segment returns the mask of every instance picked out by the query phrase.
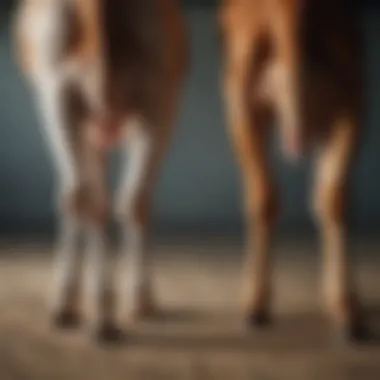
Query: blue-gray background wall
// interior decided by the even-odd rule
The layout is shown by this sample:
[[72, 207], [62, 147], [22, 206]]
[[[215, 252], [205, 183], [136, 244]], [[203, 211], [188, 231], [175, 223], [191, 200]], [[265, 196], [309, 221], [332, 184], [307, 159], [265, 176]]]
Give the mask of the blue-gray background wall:
[[[187, 6], [187, 16], [191, 33], [192, 51], [192, 65], [191, 72], [184, 94], [177, 132], [165, 164], [157, 191], [155, 213], [157, 222], [161, 230], [174, 231], [219, 231], [225, 233], [239, 231], [241, 227], [240, 196], [240, 185], [239, 176], [232, 151], [226, 135], [226, 127], [220, 88], [221, 53], [217, 35], [216, 13], [212, 6], [200, 6]], [[43, 142], [38, 125], [38, 119], [28, 92], [12, 60], [9, 29], [9, 6], [4, 6], [0, 24], [0, 233], [19, 232], [40, 232], [49, 231], [54, 222], [52, 203], [52, 168], [48, 151]], [[365, 229], [375, 229], [380, 226], [380, 26], [380, 11], [375, 7], [365, 7], [363, 11], [363, 28], [366, 44], [366, 76], [368, 101], [367, 105], [365, 142], [353, 178], [353, 220], [356, 226]], [[310, 225], [307, 197], [309, 187], [310, 167], [306, 164], [299, 167], [290, 167], [279, 160], [275, 150], [274, 165], [282, 192], [283, 213], [282, 226], [301, 227]], [[116, 158], [112, 168], [111, 181], [114, 186], [117, 179], [118, 162]]]

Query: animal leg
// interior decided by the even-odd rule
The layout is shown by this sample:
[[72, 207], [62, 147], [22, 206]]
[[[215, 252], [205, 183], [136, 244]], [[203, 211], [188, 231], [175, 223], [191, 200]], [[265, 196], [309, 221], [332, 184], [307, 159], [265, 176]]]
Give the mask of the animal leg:
[[247, 320], [250, 325], [261, 325], [268, 322], [271, 293], [270, 285], [271, 279], [271, 266], [269, 255], [273, 229], [277, 216], [277, 200], [274, 182], [272, 179], [268, 162], [266, 148], [268, 127], [266, 113], [259, 107], [252, 107], [249, 100], [251, 88], [252, 41], [241, 39], [235, 48], [231, 49], [227, 66], [226, 81], [226, 101], [230, 126], [229, 130], [241, 170], [244, 195], [244, 207], [246, 219], [247, 249], [247, 259], [244, 266], [246, 283], [244, 287], [245, 292], [244, 296]]
[[83, 224], [81, 219], [83, 194], [84, 186], [81, 173], [82, 167], [81, 158], [78, 149], [79, 143], [78, 128], [82, 115], [82, 109], [77, 92], [66, 83], [54, 78], [47, 77], [36, 87], [37, 103], [43, 120], [44, 136], [50, 149], [55, 165], [56, 182], [59, 196], [59, 206], [58, 211], [59, 225], [56, 251], [53, 292], [50, 304], [54, 322], [61, 327], [71, 327], [79, 324], [80, 314], [80, 276], [81, 268], [80, 245], [80, 238], [83, 231]]
[[356, 147], [357, 129], [355, 118], [348, 115], [336, 120], [329, 135], [323, 143], [321, 151], [317, 159], [316, 168], [316, 179], [314, 197], [314, 210], [321, 236], [324, 266], [323, 271], [323, 288], [327, 309], [337, 330], [344, 336], [348, 338], [356, 338], [363, 330], [361, 314], [354, 281], [353, 274], [348, 255], [347, 222], [346, 218], [349, 175]]
[[126, 294], [123, 298], [123, 313], [129, 321], [152, 315], [156, 310], [153, 293], [152, 276], [152, 271], [149, 253], [149, 234], [151, 206], [152, 198], [166, 143], [164, 135], [158, 136], [149, 130], [151, 126], [141, 120], [136, 120], [133, 125], [128, 126], [130, 131], [126, 145], [126, 163], [120, 187], [118, 191], [116, 210], [120, 221], [122, 236], [122, 251], [127, 262], [124, 289]]

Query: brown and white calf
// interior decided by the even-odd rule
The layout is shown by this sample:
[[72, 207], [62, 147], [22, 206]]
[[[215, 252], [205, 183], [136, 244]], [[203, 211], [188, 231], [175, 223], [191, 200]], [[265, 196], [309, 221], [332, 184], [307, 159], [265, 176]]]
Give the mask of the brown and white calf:
[[354, 281], [347, 254], [347, 232], [346, 219], [348, 180], [357, 149], [362, 113], [362, 98], [361, 45], [359, 33], [359, 14], [356, 0], [224, 0], [219, 13], [224, 44], [225, 62], [225, 95], [229, 121], [229, 132], [234, 145], [242, 173], [248, 241], [246, 310], [248, 319], [252, 324], [260, 324], [268, 320], [271, 297], [271, 282], [272, 268], [269, 256], [273, 229], [278, 213], [277, 188], [268, 162], [267, 145], [272, 117], [277, 119], [282, 150], [289, 159], [296, 160], [313, 149], [315, 153], [315, 190], [313, 194], [313, 209], [321, 235], [324, 258], [323, 280], [325, 300], [335, 326], [347, 337], [356, 337], [363, 327]]
[[80, 289], [79, 240], [85, 235], [90, 256], [93, 297], [97, 318], [97, 330], [102, 338], [112, 337], [116, 330], [116, 306], [112, 267], [108, 258], [106, 227], [110, 210], [106, 179], [108, 153], [113, 148], [120, 145], [125, 152], [125, 164], [115, 206], [119, 219], [123, 238], [122, 249], [131, 256], [124, 276], [128, 282], [122, 297], [126, 317], [139, 317], [154, 310], [150, 269], [148, 263], [148, 234], [152, 195], [160, 166], [171, 135], [177, 112], [181, 88], [187, 72], [187, 34], [177, 0], [22, 0], [16, 13], [14, 30], [16, 51], [21, 68], [31, 85], [43, 122], [44, 133], [55, 161], [60, 221], [56, 281], [54, 287], [53, 306], [54, 320], [60, 325], [70, 325], [78, 322], [80, 311]]

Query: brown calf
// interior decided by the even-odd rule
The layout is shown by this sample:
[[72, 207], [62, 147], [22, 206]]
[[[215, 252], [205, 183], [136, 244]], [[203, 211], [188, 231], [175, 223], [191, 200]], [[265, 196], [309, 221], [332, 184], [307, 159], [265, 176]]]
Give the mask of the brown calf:
[[323, 282], [327, 307], [335, 326], [347, 337], [356, 337], [362, 330], [362, 320], [352, 273], [347, 257], [346, 207], [348, 178], [356, 150], [362, 107], [361, 46], [358, 29], [358, 9], [355, 1], [337, 0], [225, 0], [219, 12], [225, 51], [225, 94], [230, 126], [229, 130], [241, 168], [245, 200], [245, 209], [248, 234], [248, 245], [246, 310], [249, 321], [254, 324], [260, 324], [268, 320], [271, 296], [271, 265], [269, 257], [273, 229], [278, 213], [278, 205], [274, 180], [268, 164], [267, 143], [272, 115], [277, 117], [282, 148], [286, 155], [294, 160], [313, 148], [316, 154], [316, 176], [313, 207], [322, 238], [324, 258]]
[[107, 255], [106, 223], [109, 213], [109, 197], [106, 184], [107, 157], [109, 150], [119, 144], [128, 156], [128, 167], [124, 169], [116, 206], [123, 237], [123, 250], [130, 255], [126, 276], [128, 283], [122, 297], [126, 304], [125, 316], [135, 318], [154, 311], [150, 268], [147, 258], [147, 244], [152, 194], [162, 160], [171, 135], [176, 116], [181, 87], [187, 70], [187, 38], [178, 1], [172, 0], [22, 0], [16, 13], [15, 24], [15, 46], [21, 68], [31, 84], [43, 121], [44, 133], [55, 161], [60, 208], [59, 244], [57, 250], [57, 284], [54, 288], [53, 313], [55, 322], [64, 326], [76, 324], [80, 315], [79, 237], [86, 233], [91, 262], [94, 266], [91, 271], [97, 330], [100, 338], [113, 338], [116, 332], [116, 307], [113, 274]]

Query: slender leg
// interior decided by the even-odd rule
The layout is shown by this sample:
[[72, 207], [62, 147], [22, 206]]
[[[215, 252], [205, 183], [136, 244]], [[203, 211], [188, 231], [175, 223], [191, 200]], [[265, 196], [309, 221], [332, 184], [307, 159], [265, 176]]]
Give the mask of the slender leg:
[[[269, 314], [271, 271], [269, 255], [273, 229], [277, 214], [277, 201], [274, 184], [271, 176], [266, 153], [266, 140], [268, 129], [265, 115], [261, 109], [252, 109], [249, 103], [250, 84], [251, 84], [252, 61], [251, 57], [252, 41], [242, 39], [230, 51], [226, 77], [226, 101], [230, 125], [230, 131], [231, 139], [234, 144], [237, 157], [241, 168], [244, 196], [247, 236], [247, 260], [245, 264], [245, 277], [246, 281], [244, 299], [248, 324], [259, 325], [268, 322]], [[245, 40], [247, 45], [242, 45]]]
[[[247, 254], [244, 266], [245, 283], [243, 287], [247, 321], [250, 325], [261, 325], [269, 322], [271, 295], [271, 286], [272, 272], [270, 256], [273, 231], [277, 217], [277, 201], [275, 185], [270, 175], [270, 170], [267, 164], [265, 145], [266, 140], [263, 131], [258, 130], [252, 131], [247, 131], [235, 136], [237, 148], [237, 154], [240, 159], [243, 186], [245, 215], [246, 219], [246, 244]], [[260, 121], [258, 117], [253, 128], [260, 128]]]
[[156, 180], [163, 156], [166, 141], [165, 132], [158, 137], [151, 132], [151, 126], [141, 120], [136, 120], [133, 125], [128, 126], [130, 132], [126, 148], [126, 159], [129, 163], [125, 167], [120, 187], [118, 191], [116, 210], [121, 224], [122, 240], [122, 247], [124, 258], [128, 260], [124, 287], [122, 312], [130, 321], [141, 317], [148, 316], [155, 312], [154, 298], [152, 292], [151, 264], [149, 258], [149, 228], [152, 197]]
[[86, 184], [88, 191], [86, 195], [85, 211], [86, 235], [86, 249], [88, 263], [87, 270], [87, 278], [89, 287], [91, 308], [93, 312], [96, 337], [101, 340], [106, 341], [112, 341], [117, 340], [121, 337], [120, 332], [117, 326], [115, 304], [116, 306], [116, 299], [114, 283], [114, 263], [110, 254], [108, 242], [107, 228], [109, 213], [109, 198], [107, 184], [107, 153], [96, 149], [93, 145], [86, 140], [83, 147], [84, 155], [84, 173]]
[[82, 229], [80, 222], [69, 214], [61, 213], [61, 225], [58, 234], [59, 239], [57, 249], [55, 263], [55, 284], [53, 290], [54, 292], [52, 301], [54, 322], [58, 326], [66, 328], [75, 327], [80, 323], [80, 302], [81, 282], [80, 282], [82, 263], [80, 255], [80, 240]]
[[346, 216], [347, 206], [347, 191], [349, 175], [354, 154], [356, 149], [357, 127], [355, 117], [345, 116], [336, 120], [327, 139], [323, 143], [322, 149], [316, 163], [316, 179], [314, 197], [314, 208], [321, 235], [324, 262], [323, 277], [323, 289], [327, 307], [336, 328], [347, 338], [356, 338], [362, 329], [361, 318], [352, 271], [349, 260], [348, 253]]
[[44, 134], [54, 159], [58, 185], [60, 206], [58, 214], [59, 220], [58, 240], [55, 267], [53, 293], [51, 303], [53, 317], [56, 324], [63, 327], [70, 327], [79, 323], [79, 303], [80, 281], [79, 281], [81, 265], [79, 254], [79, 241], [83, 226], [80, 217], [81, 198], [82, 188], [80, 172], [81, 168], [81, 162], [77, 151], [78, 139], [76, 132], [80, 114], [74, 94], [68, 86], [60, 81], [52, 78], [43, 80], [37, 90], [37, 99], [41, 114], [43, 118]]
[[108, 240], [105, 227], [95, 224], [89, 224], [87, 232], [87, 245], [89, 264], [87, 269], [90, 289], [90, 299], [92, 308], [95, 318], [95, 332], [96, 338], [102, 341], [114, 341], [121, 339], [121, 332], [117, 326], [116, 315], [116, 297], [113, 279], [114, 267], [109, 254]]

